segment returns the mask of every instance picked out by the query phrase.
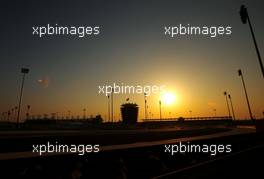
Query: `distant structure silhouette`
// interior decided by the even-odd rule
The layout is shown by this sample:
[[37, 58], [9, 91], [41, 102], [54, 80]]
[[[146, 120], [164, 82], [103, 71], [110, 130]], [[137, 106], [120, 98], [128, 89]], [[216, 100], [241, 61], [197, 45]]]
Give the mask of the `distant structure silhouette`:
[[121, 107], [122, 122], [125, 124], [133, 124], [137, 123], [138, 113], [138, 105], [134, 103], [124, 103], [126, 104], [122, 104]]

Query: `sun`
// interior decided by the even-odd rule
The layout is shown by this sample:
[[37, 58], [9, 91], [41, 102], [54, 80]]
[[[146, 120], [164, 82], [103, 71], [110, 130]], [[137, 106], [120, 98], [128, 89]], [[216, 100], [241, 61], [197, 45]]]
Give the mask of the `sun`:
[[175, 103], [176, 99], [176, 95], [174, 93], [170, 92], [167, 92], [163, 94], [162, 97], [162, 101], [167, 105], [171, 105]]

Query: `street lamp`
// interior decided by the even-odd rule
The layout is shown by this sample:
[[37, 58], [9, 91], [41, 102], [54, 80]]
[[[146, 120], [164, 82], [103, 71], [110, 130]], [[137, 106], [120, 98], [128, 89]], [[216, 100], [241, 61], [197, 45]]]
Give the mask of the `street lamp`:
[[[2, 113], [2, 121], [4, 121], [4, 117], [5, 113], [3, 111]], [[263, 114], [264, 116], [264, 111]]]
[[250, 29], [251, 33], [254, 43], [258, 58], [259, 62], [263, 77], [264, 79], [264, 70], [263, 65], [260, 54], [257, 44], [253, 30], [250, 20], [247, 10], [247, 9], [243, 4], [240, 9], [240, 13], [239, 11], [240, 14], [242, 23], [245, 24], [248, 22]]
[[110, 95], [107, 95], [108, 101], [108, 120], [110, 123]]
[[232, 116], [230, 114], [230, 110], [227, 97], [227, 93], [228, 92], [224, 91], [224, 94], [226, 98], [227, 107], [229, 116], [228, 117]]
[[151, 116], [151, 112], [149, 112], [149, 116], [150, 120], [152, 119]]
[[145, 106], [145, 120], [147, 120], [147, 101], [146, 96], [147, 96], [145, 92], [144, 94]]
[[216, 117], [216, 109], [213, 109], [215, 117]]
[[59, 120], [59, 112], [56, 112], [56, 120]]
[[16, 105], [14, 108], [14, 121], [15, 121], [17, 116], [15, 115], [17, 115], [17, 111], [18, 107]]
[[14, 115], [14, 108], [12, 108], [11, 111], [11, 121], [13, 119]]
[[17, 126], [19, 123], [20, 111], [22, 99], [23, 89], [24, 87], [25, 75], [29, 73], [29, 69], [27, 68], [21, 68], [21, 73], [23, 74], [22, 78], [22, 82], [21, 87], [19, 101], [18, 107], [17, 122]]
[[68, 110], [68, 119], [71, 119], [71, 112], [72, 111]]
[[238, 75], [242, 77], [241, 78], [243, 85], [246, 98], [249, 112], [251, 120], [255, 120], [254, 119], [252, 115], [251, 108], [250, 106], [248, 97], [245, 84], [243, 76], [241, 69], [238, 70]]
[[86, 108], [83, 108], [83, 118], [85, 121], [86, 117]]
[[31, 107], [30, 105], [27, 105], [27, 111], [26, 116], [28, 120], [29, 118], [29, 111]]
[[8, 115], [7, 121], [9, 122], [9, 120], [11, 113], [9, 109], [7, 113]]
[[111, 91], [111, 114], [112, 124], [114, 121], [114, 113], [113, 109], [114, 109], [113, 105], [114, 101], [113, 100], [114, 89], [112, 86]]
[[190, 116], [190, 120], [192, 117], [192, 110], [189, 110]]
[[229, 94], [228, 93], [228, 97], [230, 101], [232, 111], [233, 119], [234, 121], [235, 119], [235, 115], [233, 106], [232, 101], [231, 95]]
[[160, 112], [160, 122], [162, 120], [161, 107], [161, 100], [159, 100], [159, 104]]

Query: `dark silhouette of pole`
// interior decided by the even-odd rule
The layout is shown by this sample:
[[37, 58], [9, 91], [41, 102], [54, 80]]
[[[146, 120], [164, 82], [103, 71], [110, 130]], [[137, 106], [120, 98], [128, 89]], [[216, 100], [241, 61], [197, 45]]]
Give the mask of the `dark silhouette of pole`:
[[23, 92], [25, 77], [25, 76], [28, 72], [29, 74], [29, 69], [25, 68], [22, 68], [21, 71], [22, 75], [23, 74], [21, 87], [20, 92], [19, 102], [18, 107], [17, 122], [17, 126], [19, 124], [20, 112], [21, 105]]
[[114, 116], [113, 105], [113, 96], [114, 90], [115, 89], [111, 88], [111, 119], [113, 124], [114, 120]]
[[68, 119], [71, 119], [71, 112], [72, 111], [68, 110]]
[[3, 121], [7, 120], [6, 119], [6, 112], [3, 112]]
[[145, 107], [145, 120], [147, 120], [147, 104], [146, 93], [144, 93]]
[[16, 105], [14, 108], [14, 122], [16, 119], [17, 111], [18, 107]]
[[250, 106], [248, 97], [246, 88], [243, 76], [241, 69], [238, 70], [238, 75], [242, 77], [241, 78], [243, 85], [246, 98], [249, 112], [251, 120], [255, 120], [254, 119], [252, 115], [251, 108]]
[[107, 96], [108, 100], [108, 120], [110, 123], [111, 118], [110, 120], [110, 96], [109, 95]]
[[216, 117], [216, 109], [213, 109], [215, 117]]
[[27, 105], [27, 111], [26, 116], [28, 120], [29, 118], [29, 111], [31, 107], [30, 105]]
[[257, 44], [253, 30], [250, 19], [248, 14], [247, 9], [243, 4], [240, 9], [240, 13], [241, 19], [243, 24], [246, 24], [248, 22], [250, 29], [251, 33], [254, 43], [258, 58], [260, 67], [262, 72], [263, 77], [264, 79], [264, 70], [262, 61], [259, 50]]
[[159, 102], [160, 114], [160, 122], [162, 119], [161, 106], [161, 99]]
[[149, 112], [149, 116], [150, 120], [152, 119], [151, 116], [151, 112]]
[[11, 121], [13, 119], [14, 115], [14, 108], [12, 108], [11, 111]]
[[228, 94], [228, 97], [230, 101], [232, 111], [233, 119], [234, 121], [235, 119], [235, 115], [233, 106], [232, 99], [230, 94]]
[[86, 108], [83, 108], [83, 118], [85, 121], [86, 117]]
[[9, 123], [9, 119], [11, 114], [10, 110], [6, 113], [8, 114], [7, 120]]
[[224, 94], [226, 98], [227, 107], [229, 116], [227, 117], [230, 117], [231, 116], [230, 111], [228, 100], [227, 96], [227, 92], [225, 91], [224, 90]]
[[59, 112], [56, 112], [56, 120], [59, 120]]

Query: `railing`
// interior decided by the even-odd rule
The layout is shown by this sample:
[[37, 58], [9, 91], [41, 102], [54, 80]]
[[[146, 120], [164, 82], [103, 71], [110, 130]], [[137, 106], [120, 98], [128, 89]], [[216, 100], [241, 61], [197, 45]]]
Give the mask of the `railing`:
[[211, 120], [230, 120], [233, 118], [230, 116], [209, 116], [205, 117], [192, 117], [184, 118], [178, 117], [180, 118], [168, 118], [158, 119], [160, 118], [154, 119], [143, 119], [144, 122], [153, 121], [182, 121], [180, 120], [185, 121], [196, 121]]

